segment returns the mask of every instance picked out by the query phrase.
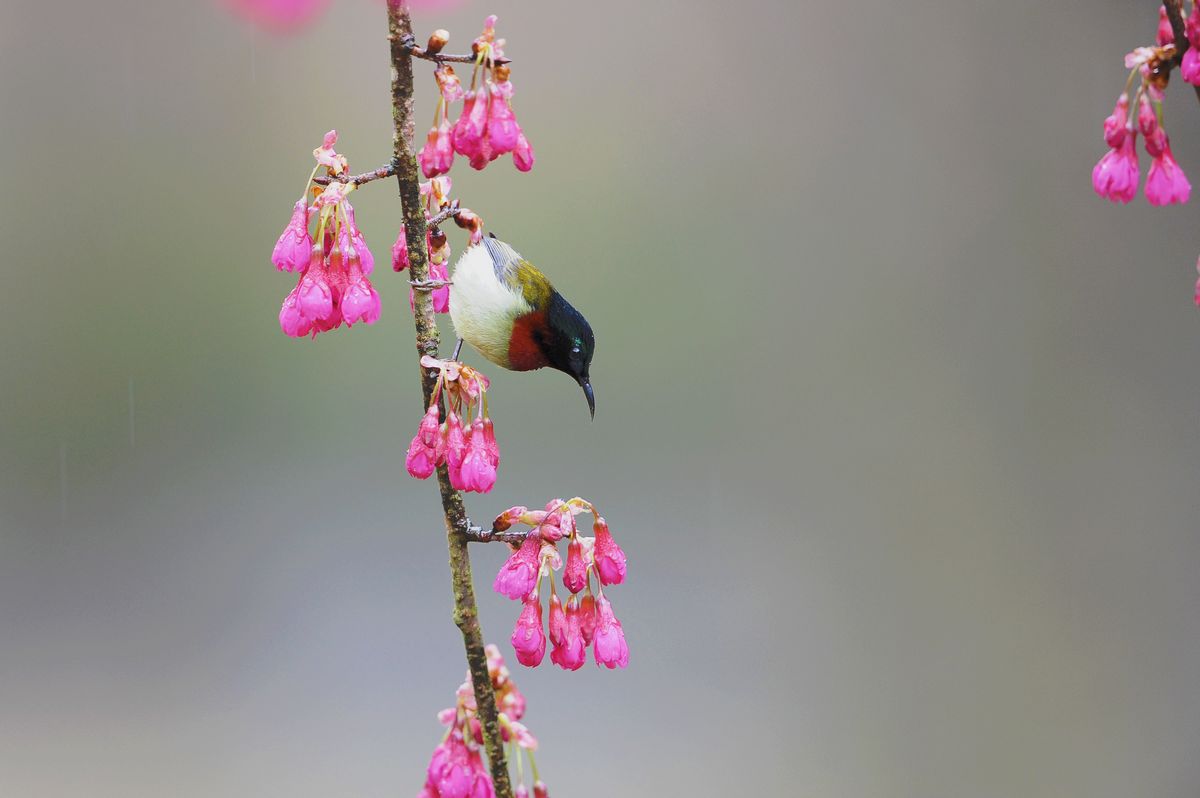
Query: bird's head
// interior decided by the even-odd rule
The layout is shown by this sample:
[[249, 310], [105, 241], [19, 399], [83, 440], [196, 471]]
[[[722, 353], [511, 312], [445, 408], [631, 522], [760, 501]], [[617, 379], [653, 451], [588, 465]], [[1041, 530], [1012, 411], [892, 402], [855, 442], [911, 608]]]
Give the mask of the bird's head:
[[587, 399], [591, 413], [594, 419], [595, 401], [589, 371], [594, 351], [595, 342], [593, 332], [587, 320], [553, 288], [546, 309], [546, 328], [541, 345], [549, 366], [570, 375], [581, 387]]

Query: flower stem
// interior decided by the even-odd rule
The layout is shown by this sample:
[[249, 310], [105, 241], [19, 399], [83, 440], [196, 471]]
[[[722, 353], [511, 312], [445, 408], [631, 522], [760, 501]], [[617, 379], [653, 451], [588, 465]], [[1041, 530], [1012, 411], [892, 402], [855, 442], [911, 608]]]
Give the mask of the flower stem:
[[[473, 586], [466, 530], [469, 526], [461, 494], [451, 486], [447, 468], [444, 463], [436, 470], [445, 520], [454, 603], [453, 618], [462, 634], [480, 722], [494, 787], [497, 798], [511, 798], [512, 794], [499, 726], [495, 694], [491, 683]], [[393, 163], [402, 202], [412, 280], [424, 281], [429, 279], [425, 219], [419, 196], [419, 174], [411, 143], [414, 132], [413, 107], [413, 67], [407, 42], [411, 42], [412, 28], [407, 0], [387, 0], [392, 77], [391, 87], [394, 132]], [[417, 291], [414, 296], [417, 356], [438, 354], [440, 339], [429, 292]], [[421, 368], [423, 407], [430, 405], [437, 382], [438, 370]]]

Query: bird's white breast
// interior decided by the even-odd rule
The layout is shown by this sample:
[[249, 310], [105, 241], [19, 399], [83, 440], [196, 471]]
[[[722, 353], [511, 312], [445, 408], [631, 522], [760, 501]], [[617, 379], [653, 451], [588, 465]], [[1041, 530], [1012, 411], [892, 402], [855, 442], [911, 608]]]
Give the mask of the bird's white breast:
[[489, 360], [505, 368], [510, 368], [508, 350], [514, 319], [533, 310], [521, 294], [513, 291], [497, 275], [493, 258], [483, 243], [471, 246], [460, 256], [452, 276], [449, 312], [457, 334], [470, 344]]

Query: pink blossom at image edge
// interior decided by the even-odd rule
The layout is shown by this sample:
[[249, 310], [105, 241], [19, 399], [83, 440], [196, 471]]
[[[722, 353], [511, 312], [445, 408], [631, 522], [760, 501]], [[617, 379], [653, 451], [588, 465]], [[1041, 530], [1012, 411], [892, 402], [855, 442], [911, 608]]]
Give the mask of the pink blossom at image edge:
[[[311, 22], [324, 11], [331, 0], [222, 0], [234, 13], [248, 21], [272, 31], [280, 33], [294, 32]], [[409, 0], [409, 6], [413, 8], [437, 8], [452, 5], [455, 0]], [[386, 0], [373, 0], [383, 6]]]

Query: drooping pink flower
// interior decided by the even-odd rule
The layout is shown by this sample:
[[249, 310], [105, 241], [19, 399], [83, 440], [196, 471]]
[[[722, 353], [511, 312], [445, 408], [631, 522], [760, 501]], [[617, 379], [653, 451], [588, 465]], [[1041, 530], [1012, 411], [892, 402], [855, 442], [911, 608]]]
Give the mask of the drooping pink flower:
[[537, 582], [540, 563], [541, 538], [534, 534], [530, 534], [517, 551], [513, 552], [497, 574], [493, 587], [495, 591], [512, 599], [519, 599], [528, 595], [534, 588]]
[[597, 664], [603, 665], [610, 669], [627, 667], [629, 660], [629, 653], [620, 622], [616, 618], [607, 599], [602, 595], [597, 598], [596, 623], [593, 643], [594, 657]]
[[624, 552], [615, 541], [609, 531], [606, 521], [602, 518], [597, 518], [593, 527], [595, 542], [593, 550], [593, 556], [597, 574], [601, 583], [605, 585], [621, 584], [625, 580], [626, 568], [626, 558]]
[[[434, 312], [440, 314], [449, 313], [450, 285], [442, 285], [432, 290], [430, 294]], [[442, 262], [429, 262], [429, 280], [449, 282], [448, 264]]]
[[1191, 186], [1182, 169], [1174, 159], [1169, 143], [1167, 143], [1158, 157], [1153, 158], [1148, 174], [1145, 189], [1145, 195], [1150, 204], [1156, 206], [1186, 203], [1190, 196]]
[[564, 609], [557, 595], [552, 593], [550, 600], [549, 619], [548, 627], [550, 640], [556, 646], [564, 645], [566, 641], [567, 623]]
[[347, 200], [345, 206], [349, 223], [349, 247], [343, 247], [344, 252], [352, 247], [358, 259], [363, 274], [368, 276], [374, 271], [374, 257], [365, 242], [365, 238], [356, 223], [355, 211]]
[[298, 284], [284, 299], [279, 316], [279, 320], [282, 331], [287, 335], [293, 337], [304, 337], [312, 331], [312, 322], [304, 316], [299, 304], [298, 295], [300, 287]]
[[340, 299], [340, 310], [347, 326], [351, 326], [360, 321], [366, 324], [373, 324], [379, 317], [381, 310], [381, 301], [378, 293], [366, 276], [355, 249], [351, 247], [346, 251], [346, 283]]
[[566, 670], [578, 670], [586, 660], [586, 648], [581, 631], [577, 600], [574, 595], [568, 599], [565, 611], [565, 631], [562, 637], [562, 642], [555, 644], [551, 652], [551, 662]]
[[523, 600], [523, 609], [519, 616], [511, 637], [511, 642], [519, 662], [529, 667], [535, 667], [541, 663], [545, 652], [546, 640], [543, 630], [542, 610], [540, 599], [534, 596], [526, 596]]
[[1127, 133], [1129, 97], [1127, 93], [1122, 93], [1119, 97], [1111, 115], [1105, 119], [1103, 125], [1105, 142], [1111, 148], [1116, 148], [1121, 146]]
[[490, 463], [493, 469], [497, 469], [500, 462], [500, 452], [498, 444], [495, 437], [494, 426], [489, 416], [485, 416], [483, 419], [484, 446]]
[[308, 211], [306, 202], [302, 199], [295, 204], [291, 218], [277, 241], [272, 253], [271, 260], [278, 270], [290, 272], [303, 270], [308, 265], [313, 244], [308, 228]]
[[231, 9], [248, 21], [277, 32], [291, 32], [311, 21], [328, 5], [329, 0], [225, 0]]
[[548, 786], [540, 780], [535, 780], [533, 787], [533, 798], [549, 798]]
[[586, 645], [591, 645], [593, 641], [597, 618], [595, 597], [589, 592], [582, 597], [579, 606], [579, 613], [581, 634]]
[[313, 322], [326, 319], [331, 315], [333, 307], [332, 290], [320, 248], [313, 247], [309, 266], [300, 279], [296, 290], [299, 310], [306, 319]]
[[410, 264], [408, 252], [405, 226], [402, 224], [399, 230], [397, 238], [392, 247], [392, 267], [395, 272], [401, 272], [408, 268]]
[[1160, 47], [1174, 43], [1175, 39], [1173, 30], [1165, 6], [1159, 6], [1159, 19], [1156, 34], [1156, 44]]
[[[438, 798], [487, 798], [492, 795], [490, 779], [477, 749], [472, 750], [463, 739], [461, 728], [452, 730], [446, 740], [436, 747], [427, 769], [426, 790]], [[480, 783], [486, 780], [486, 785]]]
[[563, 584], [573, 593], [577, 593], [584, 589], [587, 581], [586, 577], [587, 565], [584, 560], [583, 544], [577, 537], [568, 544], [567, 551], [567, 559], [563, 576]]
[[513, 162], [518, 171], [527, 172], [532, 169], [535, 161], [533, 150], [526, 138], [523, 132], [519, 132], [517, 143], [513, 151]]
[[1092, 176], [1094, 191], [1113, 202], [1129, 203], [1136, 195], [1139, 179], [1139, 169], [1135, 148], [1136, 132], [1128, 131], [1120, 146], [1109, 150], [1094, 167]]
[[460, 490], [471, 492], [488, 493], [496, 482], [496, 468], [491, 462], [487, 452], [484, 437], [482, 420], [477, 417], [466, 436], [466, 451], [459, 472], [459, 477], [454, 487]]
[[430, 178], [447, 173], [452, 168], [455, 151], [453, 147], [450, 124], [448, 119], [444, 119], [441, 123], [429, 130], [425, 144], [418, 154], [418, 161], [425, 177]]
[[447, 413], [446, 429], [444, 437], [445, 457], [452, 485], [459, 489], [457, 485], [461, 483], [461, 469], [466, 450], [466, 441], [460, 418], [455, 411], [451, 410]]
[[442, 64], [435, 71], [434, 76], [443, 100], [448, 104], [456, 102], [464, 97], [464, 90], [461, 82], [450, 65]]
[[406, 469], [411, 476], [420, 479], [426, 479], [433, 473], [437, 465], [444, 456], [440, 427], [438, 406], [435, 401], [429, 408], [423, 418], [406, 454]]
[[510, 152], [516, 147], [521, 131], [508, 98], [512, 94], [511, 82], [506, 80], [499, 83], [488, 81], [487, 86], [489, 97], [489, 105], [487, 115], [487, 135], [493, 152], [497, 156]]
[[[1197, 306], [1200, 307], [1200, 278], [1198, 278], [1195, 288], [1194, 301]], [[1197, 271], [1200, 272], [1200, 259], [1198, 259], [1197, 266]]]
[[514, 798], [528, 798], [529, 794], [528, 789], [524, 783], [520, 783], [515, 789], [514, 792]]
[[1183, 80], [1194, 85], [1200, 85], [1200, 50], [1193, 44], [1184, 54], [1180, 64], [1180, 73]]
[[459, 118], [453, 127], [451, 138], [454, 151], [469, 158], [473, 156], [480, 148], [486, 124], [487, 112], [487, 93], [483, 90], [477, 91], [468, 91], [464, 96], [464, 104]]

